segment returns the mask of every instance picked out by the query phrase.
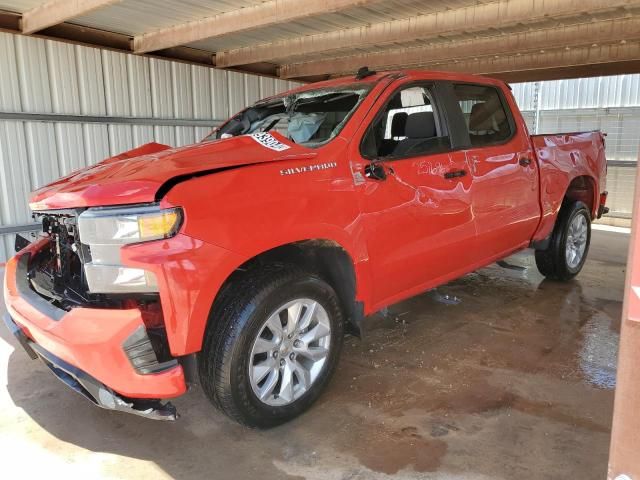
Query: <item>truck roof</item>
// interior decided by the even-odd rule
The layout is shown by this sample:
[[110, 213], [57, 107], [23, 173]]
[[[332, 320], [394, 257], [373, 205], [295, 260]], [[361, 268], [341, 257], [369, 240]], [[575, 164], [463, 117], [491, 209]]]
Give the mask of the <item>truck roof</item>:
[[[419, 80], [428, 79], [490, 84], [495, 85], [505, 85], [504, 81], [489, 77], [480, 75], [455, 72], [428, 70], [407, 69], [405, 70], [398, 70], [378, 72], [374, 74], [358, 80], [355, 75], [346, 76], [313, 83], [306, 84], [291, 90], [285, 93], [297, 93], [312, 89], [337, 87], [354, 83], [376, 83], [384, 79], [392, 77], [414, 79]], [[283, 94], [279, 94], [274, 96], [275, 98]]]

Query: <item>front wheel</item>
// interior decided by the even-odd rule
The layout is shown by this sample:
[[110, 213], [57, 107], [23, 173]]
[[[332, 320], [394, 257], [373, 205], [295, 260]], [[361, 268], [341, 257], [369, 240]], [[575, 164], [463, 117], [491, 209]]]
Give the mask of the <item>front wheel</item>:
[[535, 254], [536, 264], [540, 272], [548, 278], [565, 281], [572, 279], [581, 271], [586, 260], [590, 244], [591, 232], [591, 216], [588, 208], [583, 202], [565, 203], [561, 209], [548, 247], [544, 250], [536, 250]]
[[318, 397], [326, 385], [337, 363], [343, 336], [343, 317], [338, 297], [330, 285], [314, 275], [291, 268], [275, 267], [253, 273], [223, 295], [228, 298], [219, 299], [221, 308], [214, 308], [212, 319], [199, 360], [201, 382], [206, 393], [216, 406], [229, 416], [247, 426], [264, 428], [277, 425], [295, 417], [308, 408]]

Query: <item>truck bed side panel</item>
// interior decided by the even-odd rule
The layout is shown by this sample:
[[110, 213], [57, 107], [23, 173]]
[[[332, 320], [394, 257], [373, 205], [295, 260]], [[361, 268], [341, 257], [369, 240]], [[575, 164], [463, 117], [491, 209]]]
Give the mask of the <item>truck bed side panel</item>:
[[593, 187], [593, 199], [584, 198], [592, 208], [592, 215], [594, 219], [599, 205], [600, 193], [605, 189], [606, 173], [606, 164], [603, 137], [600, 131], [545, 135], [535, 135], [531, 137], [540, 168], [541, 222], [532, 240], [541, 240], [547, 237], [551, 232], [561, 205], [569, 186], [574, 179], [580, 176], [587, 176]]

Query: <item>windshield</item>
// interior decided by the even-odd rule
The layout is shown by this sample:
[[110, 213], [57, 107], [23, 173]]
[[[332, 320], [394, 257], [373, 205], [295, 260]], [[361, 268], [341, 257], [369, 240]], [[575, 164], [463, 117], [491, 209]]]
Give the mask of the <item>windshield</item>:
[[372, 87], [372, 83], [362, 83], [340, 87], [316, 89], [269, 99], [258, 103], [236, 115], [204, 139], [205, 141], [273, 130], [277, 131], [293, 142], [312, 148], [326, 143], [336, 136]]

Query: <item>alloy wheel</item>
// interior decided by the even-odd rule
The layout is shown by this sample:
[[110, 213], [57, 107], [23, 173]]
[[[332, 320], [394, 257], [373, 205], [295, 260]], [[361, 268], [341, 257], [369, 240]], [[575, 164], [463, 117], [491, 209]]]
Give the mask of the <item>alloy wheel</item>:
[[301, 298], [289, 302], [281, 306], [272, 313], [260, 328], [251, 350], [249, 362], [249, 376], [252, 389], [260, 401], [271, 406], [282, 406], [290, 404], [307, 392], [318, 378], [326, 363], [329, 353], [331, 337], [331, 326], [327, 312], [319, 302], [306, 298]]

